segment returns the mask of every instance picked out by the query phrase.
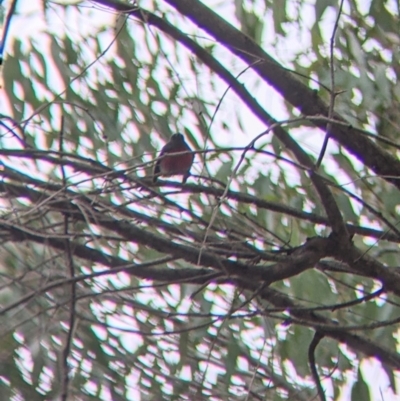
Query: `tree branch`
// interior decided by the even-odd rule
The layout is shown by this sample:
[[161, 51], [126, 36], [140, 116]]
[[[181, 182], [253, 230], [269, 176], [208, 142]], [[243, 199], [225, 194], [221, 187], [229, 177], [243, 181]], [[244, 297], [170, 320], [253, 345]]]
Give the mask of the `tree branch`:
[[[198, 0], [164, 0], [191, 20], [194, 24], [203, 29], [220, 43], [229, 49], [234, 54], [251, 66], [267, 83], [273, 87], [290, 103], [304, 114], [310, 116], [322, 116], [329, 117], [329, 108], [314, 91], [295, 78], [293, 74], [280, 65], [250, 38], [238, 30]], [[377, 174], [400, 188], [400, 161], [377, 145], [355, 128], [349, 126], [345, 128], [332, 124], [332, 136], [360, 161]], [[95, 0], [99, 3], [112, 7], [119, 2], [114, 0]], [[315, 125], [325, 131], [326, 123], [314, 121]], [[339, 114], [334, 113], [332, 117], [337, 120], [346, 122]]]

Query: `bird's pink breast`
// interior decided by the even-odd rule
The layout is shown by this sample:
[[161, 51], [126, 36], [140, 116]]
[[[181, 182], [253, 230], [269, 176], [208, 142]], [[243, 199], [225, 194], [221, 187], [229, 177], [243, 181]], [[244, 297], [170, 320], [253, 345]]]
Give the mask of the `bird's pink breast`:
[[193, 154], [185, 153], [181, 155], [176, 154], [172, 156], [164, 156], [160, 163], [160, 170], [162, 175], [184, 174], [189, 171], [193, 161]]

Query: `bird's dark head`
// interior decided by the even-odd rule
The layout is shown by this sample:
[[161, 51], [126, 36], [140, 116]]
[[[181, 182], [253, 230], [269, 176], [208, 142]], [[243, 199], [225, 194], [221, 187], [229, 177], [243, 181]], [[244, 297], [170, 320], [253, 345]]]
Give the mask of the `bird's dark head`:
[[171, 142], [184, 142], [184, 136], [180, 133], [176, 133], [171, 136]]

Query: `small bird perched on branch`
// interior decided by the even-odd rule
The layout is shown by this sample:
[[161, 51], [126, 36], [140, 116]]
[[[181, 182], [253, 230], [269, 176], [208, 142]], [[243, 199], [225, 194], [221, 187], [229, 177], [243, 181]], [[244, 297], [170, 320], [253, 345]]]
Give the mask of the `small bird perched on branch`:
[[[184, 137], [181, 133], [177, 133], [172, 135], [169, 142], [161, 149], [159, 157], [154, 168], [153, 177], [153, 182], [156, 182], [159, 176], [183, 175], [182, 183], [185, 183], [190, 174], [190, 170], [194, 159], [194, 154], [185, 141]], [[172, 154], [169, 156], [166, 154]]]

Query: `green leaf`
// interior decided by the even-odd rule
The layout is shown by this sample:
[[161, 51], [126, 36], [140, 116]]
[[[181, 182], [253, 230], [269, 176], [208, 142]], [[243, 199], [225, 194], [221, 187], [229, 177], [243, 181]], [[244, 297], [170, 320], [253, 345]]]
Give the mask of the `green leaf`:
[[225, 182], [232, 173], [233, 169], [233, 161], [227, 161], [229, 162], [224, 162], [222, 165], [219, 169], [215, 176], [216, 179], [220, 180]]
[[227, 384], [231, 382], [232, 375], [236, 372], [236, 369], [237, 359], [240, 354], [240, 348], [238, 343], [231, 332], [230, 333], [230, 337], [228, 341], [227, 354], [224, 361], [225, 362], [224, 366], [226, 370], [225, 376], [224, 378]]
[[376, 26], [378, 26], [385, 32], [394, 32], [398, 33], [398, 27], [397, 22], [393, 15], [386, 9], [385, 5], [385, 1], [379, 0], [372, 0], [369, 12], [369, 15], [374, 18]]
[[245, 5], [242, 0], [235, 0], [235, 13], [240, 23], [241, 29], [242, 32], [252, 38], [256, 43], [260, 44], [262, 36], [263, 28], [264, 24], [262, 19], [253, 11], [249, 11]]
[[361, 46], [359, 41], [355, 34], [352, 31], [348, 32], [349, 48], [352, 55], [355, 59], [360, 67], [366, 66], [365, 65], [365, 53]]
[[390, 385], [391, 390], [392, 388], [393, 393], [397, 394], [396, 387], [396, 379], [393, 368], [384, 363], [382, 363], [382, 366], [386, 373], [388, 377]]
[[285, 33], [283, 28], [282, 25], [283, 23], [287, 22], [286, 9], [287, 0], [273, 0], [272, 8], [273, 12], [273, 16], [275, 31], [278, 33], [283, 35]]
[[315, 4], [315, 18], [316, 22], [320, 21], [321, 18], [327, 7], [332, 6], [336, 6], [337, 4], [337, 0], [317, 0]]
[[281, 347], [281, 354], [284, 361], [286, 359], [292, 362], [296, 370], [296, 373], [302, 377], [306, 377], [310, 373], [309, 369], [307, 353], [308, 347], [312, 339], [313, 335], [311, 331], [307, 328], [295, 326], [293, 325], [290, 329], [290, 331], [286, 339], [282, 342]]
[[357, 379], [352, 388], [351, 393], [351, 400], [354, 401], [370, 401], [370, 395], [368, 386], [366, 382], [364, 381], [360, 368], [358, 370], [358, 375]]
[[68, 64], [77, 64], [78, 62], [77, 51], [75, 48], [74, 43], [70, 38], [69, 36], [65, 36], [64, 40], [64, 44], [65, 52]]
[[359, 219], [359, 216], [355, 213], [352, 205], [348, 196], [347, 195], [340, 192], [335, 197], [339, 208], [344, 218], [345, 222], [350, 222], [357, 223]]

